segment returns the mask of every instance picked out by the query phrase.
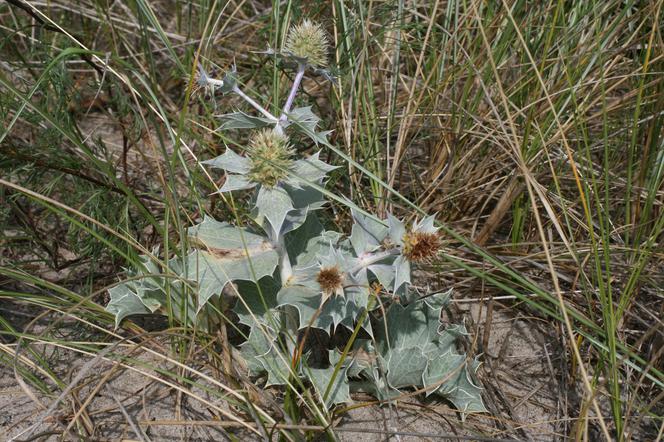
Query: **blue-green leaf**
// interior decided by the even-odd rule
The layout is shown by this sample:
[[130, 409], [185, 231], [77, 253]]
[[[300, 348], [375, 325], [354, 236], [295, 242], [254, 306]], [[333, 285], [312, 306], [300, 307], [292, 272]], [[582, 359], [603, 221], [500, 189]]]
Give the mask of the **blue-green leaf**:
[[480, 366], [477, 361], [466, 362], [466, 357], [450, 351], [431, 360], [423, 377], [424, 386], [432, 389], [427, 391], [427, 395], [434, 393], [440, 394], [450, 400], [462, 414], [487, 411], [481, 398], [481, 388], [471, 378]]
[[388, 213], [387, 219], [389, 228], [389, 235], [392, 242], [398, 245], [403, 245], [403, 239], [406, 233], [405, 226], [403, 222], [392, 215]]
[[222, 79], [222, 85], [218, 88], [224, 95], [233, 92], [237, 84], [237, 72], [236, 67], [234, 64], [229, 71], [227, 71]]
[[261, 185], [256, 201], [256, 206], [259, 217], [263, 217], [268, 220], [275, 234], [279, 235], [287, 215], [293, 208], [293, 201], [284, 188], [279, 186], [270, 188]]
[[198, 310], [213, 296], [219, 294], [229, 281], [237, 280], [257, 281], [261, 278], [273, 274], [278, 262], [278, 255], [273, 246], [263, 237], [226, 223], [221, 223], [207, 217], [202, 223], [189, 229], [189, 234], [191, 241], [203, 249], [192, 252], [187, 256], [185, 274], [187, 279], [196, 281], [198, 285]]
[[291, 223], [288, 216], [283, 230], [287, 232], [285, 238], [286, 244], [291, 262], [296, 262], [297, 257], [302, 253], [307, 250], [307, 246], [309, 241], [321, 234], [323, 230], [323, 227], [314, 211], [308, 211], [305, 220], [297, 219], [297, 223], [290, 224], [296, 227], [288, 229], [287, 224]]
[[132, 286], [128, 284], [121, 284], [108, 290], [110, 295], [110, 301], [106, 308], [107, 311], [115, 315], [115, 324], [116, 329], [124, 318], [130, 315], [137, 314], [145, 314], [153, 312], [143, 302], [140, 295], [136, 290], [132, 290]]
[[254, 327], [257, 320], [260, 324], [267, 325], [272, 325], [278, 320], [277, 303], [276, 297], [279, 287], [273, 278], [269, 276], [260, 279], [257, 283], [250, 281], [239, 281], [236, 283], [238, 295], [238, 300], [233, 310], [238, 316], [240, 323]]
[[244, 129], [252, 129], [266, 127], [274, 124], [277, 122], [269, 118], [252, 116], [240, 111], [217, 116], [221, 119], [222, 123], [216, 130]]
[[262, 365], [268, 376], [265, 386], [280, 385], [286, 384], [291, 374], [290, 359], [294, 349], [293, 347], [293, 343], [289, 341], [289, 348], [287, 352], [282, 351], [276, 341], [272, 342], [268, 352], [256, 358]]
[[226, 179], [223, 186], [219, 190], [220, 193], [229, 192], [239, 190], [245, 190], [250, 189], [256, 187], [257, 184], [248, 179], [246, 176], [234, 174], [227, 174]]
[[320, 144], [326, 145], [328, 143], [327, 136], [333, 131], [325, 131], [317, 132], [317, 126], [320, 120], [318, 116], [313, 113], [311, 106], [307, 106], [294, 109], [288, 115], [288, 119], [296, 129], [312, 139], [317, 145]]
[[248, 158], [242, 157], [229, 148], [223, 154], [212, 159], [204, 161], [201, 163], [217, 168], [222, 169], [229, 173], [246, 174], [251, 169], [251, 162]]
[[391, 290], [395, 279], [395, 272], [393, 264], [376, 264], [368, 267], [369, 271], [371, 271], [378, 280], [379, 283], [387, 290]]
[[390, 386], [397, 388], [416, 386], [422, 383], [422, 376], [427, 366], [428, 361], [422, 350], [421, 346], [415, 346], [411, 347], [399, 347], [398, 350], [393, 350], [388, 353], [387, 364], [387, 380]]
[[326, 176], [328, 172], [337, 168], [324, 162], [319, 159], [320, 152], [318, 152], [308, 158], [302, 159], [295, 162], [291, 168], [292, 176], [293, 176], [289, 181], [290, 184], [296, 187], [301, 187], [308, 184], [320, 184]]
[[[314, 388], [319, 398], [324, 401], [325, 405], [329, 408], [337, 404], [347, 403], [351, 401], [349, 385], [346, 373], [346, 368], [342, 367], [337, 374], [331, 387], [328, 388], [335, 370], [335, 366], [339, 359], [334, 351], [329, 351], [331, 364], [328, 368], [318, 369], [312, 368], [305, 371]], [[326, 391], [328, 392], [327, 397], [324, 397]]]
[[[312, 321], [321, 305], [322, 296], [319, 291], [312, 288], [301, 285], [284, 286], [279, 292], [277, 296], [277, 306], [290, 305], [297, 309], [299, 317], [299, 328], [303, 328], [309, 325]], [[320, 314], [317, 315], [320, 319]]]
[[240, 347], [241, 353], [246, 361], [249, 371], [252, 376], [258, 376], [265, 370], [263, 365], [257, 357], [267, 354], [269, 352], [273, 342], [271, 335], [273, 333], [271, 329], [267, 327], [262, 328], [255, 326], [250, 331], [248, 339]]
[[395, 260], [393, 264], [394, 272], [394, 284], [393, 291], [395, 292], [399, 291], [404, 284], [410, 284], [411, 280], [410, 278], [411, 274], [410, 262], [402, 255], [399, 255]]
[[356, 254], [359, 256], [364, 253], [375, 251], [381, 244], [387, 236], [388, 230], [383, 224], [375, 220], [365, 216], [357, 210], [352, 209], [351, 213], [355, 222], [352, 227], [350, 239]]

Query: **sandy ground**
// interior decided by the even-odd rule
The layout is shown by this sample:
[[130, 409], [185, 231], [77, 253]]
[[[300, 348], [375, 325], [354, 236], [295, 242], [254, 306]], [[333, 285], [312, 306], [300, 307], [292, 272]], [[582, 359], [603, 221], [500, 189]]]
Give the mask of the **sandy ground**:
[[[76, 384], [53, 410], [47, 410], [56, 400], [55, 396], [48, 397], [19, 382], [9, 366], [0, 366], [0, 440], [57, 440], [63, 433], [68, 441], [83, 435], [83, 440], [116, 441], [124, 440], [185, 441], [226, 440], [230, 432], [244, 440], [261, 439], [245, 430], [201, 424], [205, 422], [224, 420], [223, 410], [237, 415], [227, 402], [198, 388], [191, 389], [193, 395], [179, 394], [177, 386], [164, 384], [156, 368], [161, 367], [174, 370], [174, 366], [153, 354], [141, 352], [132, 355], [138, 362], [131, 363], [137, 370], [113, 369], [112, 363], [67, 351], [33, 347], [56, 362], [58, 374], [65, 382]], [[541, 441], [558, 440], [566, 432], [566, 400], [571, 407], [575, 399], [561, 392], [561, 359], [554, 333], [546, 334], [540, 330], [536, 319], [515, 318], [495, 307], [490, 316], [490, 327], [486, 326], [486, 306], [475, 303], [458, 303], [460, 313], [474, 331], [476, 352], [483, 352], [479, 376], [485, 386], [484, 399], [490, 414], [469, 416], [462, 422], [461, 416], [442, 401], [420, 401], [418, 397], [407, 398], [391, 406], [365, 406], [346, 413], [334, 422], [338, 437], [345, 441], [421, 440], [449, 440], [452, 436], [491, 437], [500, 439]], [[356, 404], [370, 400], [369, 396], [355, 396]], [[81, 413], [75, 424], [73, 418], [86, 402], [85, 412]], [[182, 426], [182, 421], [195, 421], [195, 425]], [[275, 389], [274, 393], [278, 399], [279, 390]], [[396, 430], [400, 435], [389, 435]]]

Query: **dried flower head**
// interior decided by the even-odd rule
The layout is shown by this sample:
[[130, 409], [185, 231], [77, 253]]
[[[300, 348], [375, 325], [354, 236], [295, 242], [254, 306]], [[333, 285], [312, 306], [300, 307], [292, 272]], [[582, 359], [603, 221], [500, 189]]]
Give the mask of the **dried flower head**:
[[402, 253], [407, 259], [413, 262], [423, 262], [434, 258], [440, 249], [441, 245], [440, 237], [437, 232], [414, 231], [405, 234], [403, 238], [403, 246]]
[[250, 180], [268, 187], [273, 187], [280, 181], [288, 176], [288, 171], [293, 163], [292, 159], [293, 151], [286, 137], [269, 129], [266, 129], [255, 134], [251, 139], [249, 144], [250, 148], [251, 166], [247, 175]]
[[322, 267], [316, 276], [316, 280], [320, 286], [324, 294], [328, 296], [335, 294], [343, 293], [343, 273], [336, 265], [331, 267]]
[[304, 59], [312, 66], [318, 68], [324, 68], [327, 64], [328, 40], [324, 31], [320, 25], [305, 19], [302, 23], [291, 28], [287, 37], [284, 49], [296, 57]]
[[208, 89], [213, 89], [209, 82], [209, 77], [207, 73], [200, 63], [193, 77], [193, 84], [192, 95], [202, 94], [206, 94]]

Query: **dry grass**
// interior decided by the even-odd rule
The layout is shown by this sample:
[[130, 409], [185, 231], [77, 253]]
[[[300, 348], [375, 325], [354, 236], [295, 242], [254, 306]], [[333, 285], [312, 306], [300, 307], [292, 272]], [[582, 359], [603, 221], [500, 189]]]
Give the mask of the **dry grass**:
[[[664, 293], [662, 234], [664, 227], [664, 54], [661, 33], [663, 1], [543, 2], [362, 1], [342, 2], [144, 2], [52, 1], [13, 0], [0, 5], [0, 112], [5, 123], [0, 134], [0, 363], [3, 371], [2, 402], [13, 421], [0, 421], [0, 430], [14, 435], [36, 422], [40, 430], [70, 438], [132, 437], [144, 440], [281, 437], [293, 440], [323, 434], [356, 441], [349, 431], [365, 418], [362, 437], [371, 441], [370, 431], [417, 433], [512, 439], [651, 440], [663, 437]], [[437, 213], [445, 231], [445, 254], [438, 263], [423, 268], [418, 283], [455, 288], [455, 313], [472, 325], [467, 351], [483, 355], [482, 379], [491, 416], [472, 416], [462, 425], [449, 407], [408, 397], [396, 406], [377, 407], [368, 397], [356, 399], [373, 405], [319, 417], [305, 398], [289, 402], [278, 390], [262, 390], [245, 377], [228, 344], [236, 337], [180, 329], [170, 318], [158, 325], [126, 323], [115, 333], [112, 318], [103, 311], [105, 291], [143, 253], [177, 254], [185, 228], [205, 212], [227, 220], [235, 210], [229, 202], [202, 197], [219, 186], [221, 177], [208, 175], [197, 163], [242, 140], [232, 133], [215, 133], [216, 115], [244, 105], [230, 96], [211, 101], [194, 94], [190, 78], [198, 58], [226, 70], [235, 61], [246, 89], [256, 96], [285, 95], [286, 75], [253, 51], [279, 46], [287, 27], [306, 15], [321, 21], [337, 49], [333, 57], [341, 79], [335, 87], [314, 78], [303, 84], [340, 152], [324, 151], [332, 162], [344, 166], [331, 182], [332, 190], [379, 214]], [[339, 204], [328, 211], [330, 225], [348, 223], [348, 210]], [[413, 426], [408, 416], [430, 420], [429, 427]], [[292, 422], [292, 402], [301, 407], [300, 421]]]

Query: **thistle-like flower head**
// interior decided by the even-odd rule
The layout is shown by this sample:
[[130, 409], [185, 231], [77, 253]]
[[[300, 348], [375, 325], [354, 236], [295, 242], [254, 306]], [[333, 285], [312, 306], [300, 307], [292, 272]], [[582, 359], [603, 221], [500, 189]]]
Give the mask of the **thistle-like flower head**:
[[440, 249], [441, 243], [437, 229], [434, 225], [434, 217], [430, 216], [414, 223], [410, 229], [406, 229], [404, 222], [389, 214], [388, 215], [389, 234], [387, 239], [392, 247], [398, 247], [400, 254], [395, 260], [393, 264], [395, 270], [394, 281], [394, 292], [398, 292], [405, 285], [410, 285], [411, 263], [417, 263], [429, 261], [437, 255]]
[[441, 245], [439, 236], [437, 232], [412, 231], [405, 234], [403, 238], [403, 245], [402, 254], [412, 262], [425, 262], [436, 256], [439, 250]]
[[[259, 223], [268, 222], [276, 237], [281, 234], [288, 214], [295, 215], [298, 210], [302, 216], [308, 211], [322, 207], [322, 201], [311, 200], [312, 192], [304, 190], [310, 186], [317, 186], [321, 184], [329, 171], [336, 168], [325, 163], [319, 159], [319, 153], [297, 160], [293, 159], [294, 152], [285, 136], [271, 130], [264, 130], [253, 135], [246, 149], [247, 155], [242, 157], [229, 148], [223, 155], [203, 162], [203, 163], [226, 171], [226, 179], [219, 193], [258, 188], [255, 198], [255, 213]], [[288, 223], [291, 229], [298, 224]]]
[[321, 290], [324, 294], [329, 296], [335, 294], [339, 294], [343, 293], [343, 288], [344, 276], [342, 270], [337, 266], [321, 267], [316, 276], [316, 281], [320, 286]]
[[255, 134], [251, 139], [249, 148], [251, 164], [247, 177], [252, 181], [263, 185], [269, 188], [273, 187], [279, 182], [285, 179], [289, 174], [289, 170], [293, 164], [293, 151], [285, 135], [266, 129]]
[[347, 273], [348, 267], [354, 263], [353, 259], [341, 251], [336, 249], [330, 244], [326, 252], [317, 256], [318, 267], [318, 271], [316, 275], [316, 281], [320, 287], [324, 300], [333, 295], [344, 295], [344, 287], [347, 283], [348, 276]]
[[428, 261], [435, 257], [440, 250], [441, 246], [440, 236], [437, 228], [433, 226], [434, 218], [430, 216], [420, 221], [415, 221], [411, 228], [407, 231], [403, 222], [393, 217], [388, 218], [390, 226], [390, 239], [397, 245], [401, 247], [401, 255], [411, 262], [419, 263]]
[[327, 65], [327, 56], [329, 44], [325, 32], [320, 25], [309, 20], [305, 20], [298, 25], [292, 27], [288, 34], [284, 47], [285, 50], [297, 58], [305, 59], [307, 63], [315, 68], [325, 68]]

